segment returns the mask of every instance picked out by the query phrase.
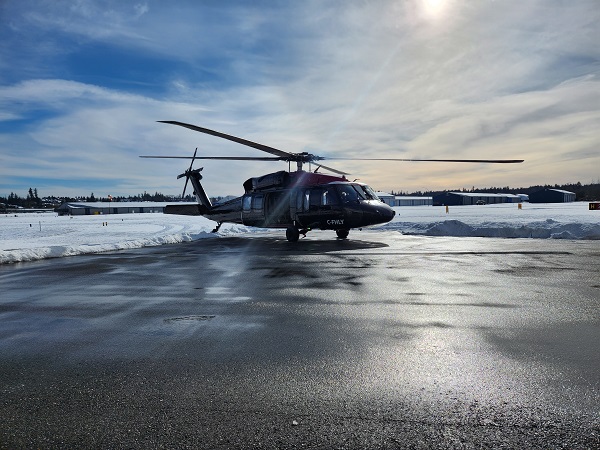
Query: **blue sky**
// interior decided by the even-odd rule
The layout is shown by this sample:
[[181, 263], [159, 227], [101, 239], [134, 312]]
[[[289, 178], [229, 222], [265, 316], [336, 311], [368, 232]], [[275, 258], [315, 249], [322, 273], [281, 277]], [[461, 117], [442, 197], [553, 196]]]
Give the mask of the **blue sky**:
[[[599, 1], [524, 0], [272, 1], [171, 1], [6, 0], [0, 3], [0, 196], [15, 192], [24, 197], [29, 187], [36, 187], [41, 195], [123, 195], [144, 192], [180, 193], [183, 182], [175, 177], [187, 166], [183, 161], [143, 160], [141, 154], [191, 155], [197, 146], [201, 155], [264, 156], [255, 150], [171, 125], [161, 124], [156, 120], [176, 120], [218, 130], [292, 152], [306, 151], [332, 157], [465, 158], [524, 158], [525, 164], [489, 166], [455, 164], [336, 161], [329, 164], [381, 190], [450, 189], [475, 186], [526, 186], [537, 184], [600, 180], [600, 5]], [[285, 163], [204, 161], [204, 181], [209, 195], [241, 194], [244, 179], [287, 168]]]

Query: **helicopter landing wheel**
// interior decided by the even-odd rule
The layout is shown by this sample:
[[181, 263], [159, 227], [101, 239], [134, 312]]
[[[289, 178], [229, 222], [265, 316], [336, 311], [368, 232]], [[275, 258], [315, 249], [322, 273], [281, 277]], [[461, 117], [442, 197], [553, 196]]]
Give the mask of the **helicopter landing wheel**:
[[297, 242], [299, 239], [300, 234], [298, 229], [297, 228], [293, 226], [289, 226], [286, 230], [286, 237], [289, 242]]
[[337, 237], [340, 239], [345, 239], [347, 238], [349, 234], [349, 230], [347, 229], [339, 229], [337, 230], [336, 231]]

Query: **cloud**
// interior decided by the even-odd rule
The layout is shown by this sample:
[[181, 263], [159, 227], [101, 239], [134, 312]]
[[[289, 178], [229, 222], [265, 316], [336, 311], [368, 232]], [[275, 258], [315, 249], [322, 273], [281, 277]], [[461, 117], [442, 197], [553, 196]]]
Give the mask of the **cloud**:
[[[186, 166], [179, 161], [142, 161], [136, 155], [147, 153], [191, 154], [196, 145], [203, 154], [255, 155], [257, 151], [177, 127], [154, 123], [159, 119], [191, 122], [293, 152], [306, 151], [333, 157], [524, 157], [525, 166], [453, 166], [340, 162], [331, 165], [350, 172], [381, 189], [404, 190], [482, 185], [524, 185], [547, 182], [592, 181], [598, 163], [599, 75], [598, 21], [600, 14], [594, 2], [469, 2], [450, 0], [428, 11], [428, 2], [406, 0], [398, 2], [300, 2], [284, 3], [212, 2], [142, 3], [85, 1], [71, 2], [16, 2], [3, 6], [1, 19], [9, 25], [0, 36], [0, 146], [10, 165], [10, 183], [32, 183], [27, 177], [68, 178], [106, 180], [107, 184], [118, 183], [112, 193], [160, 189], [172, 194], [181, 188], [174, 176]], [[287, 167], [283, 164], [205, 162], [205, 180], [210, 194], [239, 193], [245, 178]]]

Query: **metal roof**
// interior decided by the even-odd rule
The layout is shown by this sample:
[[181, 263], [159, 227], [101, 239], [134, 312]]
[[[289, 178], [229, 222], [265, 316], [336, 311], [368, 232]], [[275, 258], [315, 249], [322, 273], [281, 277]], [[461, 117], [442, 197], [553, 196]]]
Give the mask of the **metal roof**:
[[186, 205], [189, 204], [198, 204], [195, 202], [66, 202], [61, 205], [60, 208], [69, 208], [73, 209], [80, 208], [140, 208], [165, 207], [170, 204]]
[[487, 193], [465, 192], [448, 192], [451, 194], [463, 196], [468, 197], [486, 197], [509, 198], [520, 198], [518, 195], [505, 193], [500, 193], [496, 194], [492, 193]]

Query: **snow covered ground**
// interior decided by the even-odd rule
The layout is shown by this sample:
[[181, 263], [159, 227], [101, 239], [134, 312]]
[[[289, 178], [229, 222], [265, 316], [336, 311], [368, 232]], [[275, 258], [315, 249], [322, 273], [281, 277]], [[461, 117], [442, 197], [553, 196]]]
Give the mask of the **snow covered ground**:
[[[205, 218], [156, 214], [137, 214], [60, 217], [53, 213], [0, 215], [0, 263], [8, 263], [165, 244], [262, 231], [238, 225], [224, 224], [218, 234], [210, 233], [216, 223]], [[522, 238], [600, 239], [600, 211], [588, 211], [588, 203], [546, 204], [534, 204], [525, 203], [520, 211], [516, 204], [472, 206], [451, 206], [447, 214], [444, 207], [421, 206], [395, 208], [397, 214], [393, 221], [373, 230], [390, 230], [402, 233], [435, 236], [466, 236]]]
[[23, 213], [0, 216], [0, 263], [27, 261], [48, 258], [109, 251], [182, 242], [231, 234], [247, 232], [247, 227], [225, 224], [217, 235], [210, 233], [217, 223], [202, 217], [179, 216], [154, 213], [110, 215], [70, 216], [58, 216], [54, 213]]
[[419, 234], [433, 236], [464, 236], [509, 238], [600, 239], [600, 211], [589, 211], [589, 202], [574, 202], [572, 203], [537, 204], [523, 203], [522, 209], [518, 210], [518, 204], [506, 204], [471, 206], [450, 206], [447, 214], [445, 207], [424, 206], [420, 207], [403, 207], [395, 208], [397, 214], [393, 221], [381, 227], [381, 229], [396, 230], [405, 234]]

